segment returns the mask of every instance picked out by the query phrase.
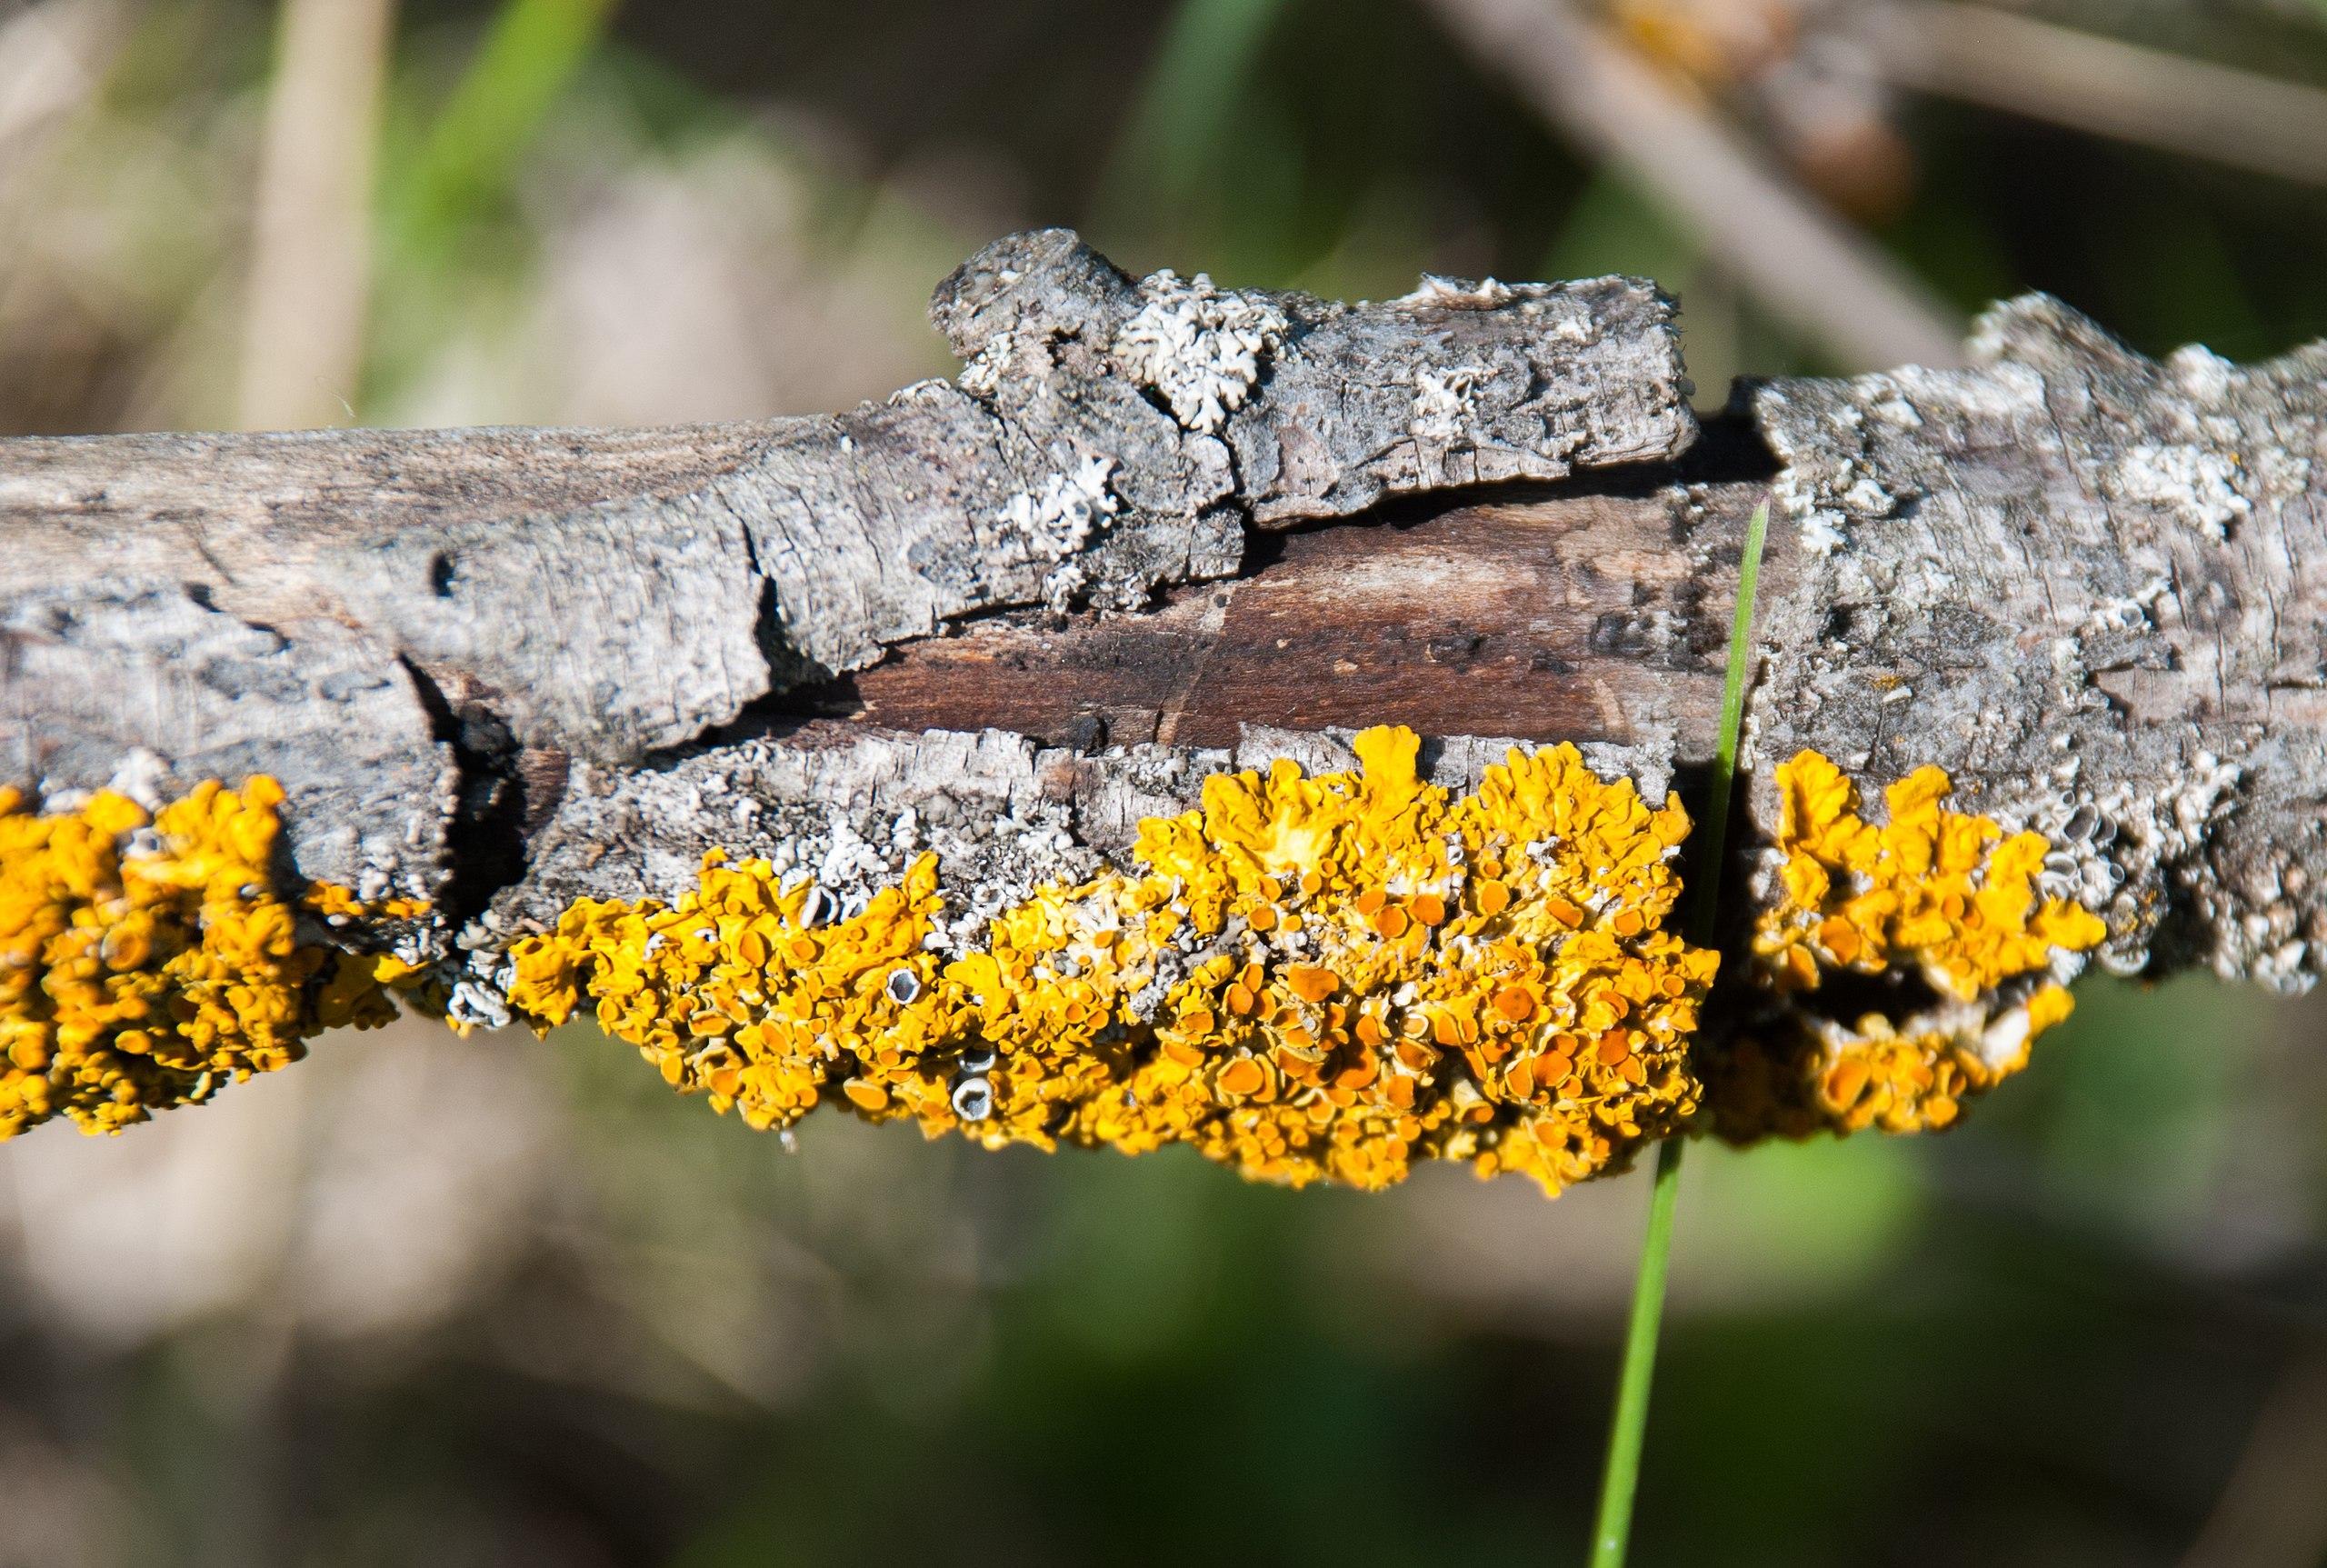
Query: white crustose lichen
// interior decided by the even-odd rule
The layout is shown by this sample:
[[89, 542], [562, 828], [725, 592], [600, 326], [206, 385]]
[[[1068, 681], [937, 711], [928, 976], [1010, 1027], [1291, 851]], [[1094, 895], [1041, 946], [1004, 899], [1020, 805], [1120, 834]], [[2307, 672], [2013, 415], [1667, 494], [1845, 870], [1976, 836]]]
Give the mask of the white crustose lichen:
[[1060, 561], [1074, 554], [1087, 542], [1101, 518], [1116, 514], [1122, 504], [1108, 485], [1117, 464], [1114, 458], [1085, 454], [1070, 473], [1052, 474], [1038, 494], [1024, 490], [1012, 496], [997, 515], [997, 521], [1025, 534], [1041, 558]]

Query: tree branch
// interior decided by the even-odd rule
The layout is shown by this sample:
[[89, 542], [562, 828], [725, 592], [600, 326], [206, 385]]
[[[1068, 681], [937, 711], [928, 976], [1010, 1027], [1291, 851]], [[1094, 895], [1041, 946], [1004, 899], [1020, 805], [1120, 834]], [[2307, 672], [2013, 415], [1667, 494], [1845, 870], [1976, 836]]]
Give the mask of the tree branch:
[[[503, 432], [17, 440], [7, 444], [0, 511], [14, 538], [0, 580], [10, 638], [0, 753], [12, 774], [62, 789], [101, 784], [132, 747], [157, 753], [175, 783], [268, 767], [290, 788], [301, 869], [339, 882], [383, 874], [401, 894], [434, 899], [444, 887], [442, 792], [456, 734], [425, 744], [432, 706], [448, 709], [480, 749], [548, 751], [614, 765], [684, 744], [800, 681], [862, 668], [963, 618], [1019, 608], [1134, 610], [1161, 589], [1237, 574], [1246, 527], [1350, 514], [1384, 497], [1671, 457], [1692, 437], [1670, 305], [1649, 286], [1623, 281], [1473, 292], [1430, 284], [1401, 302], [1353, 307], [1158, 277], [1136, 285], [1062, 231], [994, 245], [940, 287], [932, 315], [970, 367], [960, 385], [928, 381], [846, 414], [665, 433]], [[330, 814], [298, 811], [309, 790], [343, 791]]]
[[[393, 931], [455, 991], [455, 1017], [501, 1016], [512, 946], [594, 900], [680, 899], [712, 851], [824, 889], [840, 915], [936, 854], [931, 953], [979, 950], [988, 918], [1124, 868], [1143, 823], [1194, 809], [1208, 774], [1289, 756], [1313, 774], [1350, 771], [1349, 731], [1401, 723], [1426, 735], [1425, 774], [1468, 790], [1517, 743], [1584, 742], [1584, 761], [1656, 798], [1710, 758], [1744, 518], [1772, 498], [1740, 855], [1762, 867], [1733, 903], [1735, 1007], [1714, 1006], [1705, 1074], [1723, 1126], [1745, 1134], [1801, 1125], [1943, 1123], [1955, 1092], [1923, 1085], [1911, 1117], [1836, 1065], [1913, 1035], [1976, 1087], [2011, 1070], [2083, 948], [2150, 974], [2192, 963], [2289, 987], [2314, 979], [2327, 953], [2327, 348], [2242, 371], [2198, 349], [2152, 364], [2049, 299], [2000, 306], [1972, 336], [1969, 368], [1753, 385], [1702, 432], [1689, 413], [1669, 301], [1630, 280], [1525, 286], [1431, 281], [1402, 300], [1359, 306], [1121, 275], [1064, 232], [1001, 241], [941, 285], [932, 313], [967, 368], [844, 415], [665, 432], [467, 432], [9, 441], [0, 451], [0, 774], [55, 810], [109, 782], [154, 801], [261, 772], [282, 779], [287, 873], [433, 905]], [[1964, 818], [1901, 795], [1883, 831], [1873, 791], [1928, 764], [1951, 774]], [[1208, 947], [1162, 964], [1122, 1004], [1141, 1029]], [[1809, 747], [1868, 796], [1860, 819], [1787, 758]]]

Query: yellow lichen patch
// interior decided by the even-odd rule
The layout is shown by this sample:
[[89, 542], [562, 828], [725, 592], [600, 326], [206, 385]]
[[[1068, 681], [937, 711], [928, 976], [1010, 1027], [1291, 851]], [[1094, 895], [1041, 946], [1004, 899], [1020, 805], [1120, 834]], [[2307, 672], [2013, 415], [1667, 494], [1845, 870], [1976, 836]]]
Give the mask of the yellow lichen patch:
[[936, 964], [920, 946], [935, 904], [934, 856], [916, 863], [902, 886], [883, 892], [852, 920], [826, 919], [827, 897], [811, 885], [781, 891], [763, 861], [733, 867], [716, 854], [707, 858], [698, 887], [675, 905], [584, 900], [565, 910], [553, 934], [522, 942], [513, 952], [512, 1004], [539, 1026], [564, 1021], [589, 994], [602, 1028], [637, 1045], [670, 1084], [707, 1093], [721, 1112], [733, 1107], [756, 1128], [789, 1125], [838, 1084], [851, 1085], [850, 1103], [875, 1117], [934, 1111], [946, 1098], [942, 1076], [919, 1065], [952, 1021], [934, 1011]]
[[125, 795], [100, 791], [74, 810], [37, 815], [14, 789], [0, 789], [0, 1140], [61, 1114], [90, 1131], [115, 1131], [166, 1106], [205, 1100], [221, 1085], [297, 1060], [305, 1039], [326, 1026], [378, 1024], [393, 1014], [372, 959], [305, 937], [302, 917], [375, 914], [343, 889], [319, 884], [296, 905], [277, 896], [271, 879], [283, 792], [272, 778], [256, 776], [237, 792], [208, 782], [152, 817]]
[[1783, 804], [1779, 844], [1783, 899], [1761, 923], [1754, 948], [1783, 987], [1815, 987], [1822, 971], [1839, 968], [1873, 974], [1895, 964], [1915, 967], [1943, 996], [1973, 1001], [2005, 980], [2048, 965], [2054, 950], [2082, 951], [2106, 936], [2102, 921], [2065, 900], [2040, 900], [2034, 882], [2051, 845], [2033, 831], [2010, 834], [1991, 819], [1947, 811], [1940, 804], [1952, 788], [1946, 774], [1934, 766], [1920, 769], [1884, 792], [1889, 819], [1879, 828], [1859, 817], [1857, 790], [1834, 764], [1815, 752], [1804, 752], [1777, 769]]
[[1180, 1142], [1260, 1179], [1385, 1186], [1422, 1158], [1467, 1160], [1482, 1174], [1523, 1170], [1555, 1191], [1678, 1129], [1698, 1104], [1685, 1049], [1718, 960], [1661, 929], [1679, 890], [1669, 863], [1688, 825], [1676, 803], [1652, 810], [1626, 781], [1601, 781], [1572, 748], [1511, 756], [1462, 799], [1419, 779], [1413, 733], [1381, 727], [1356, 737], [1359, 770], [1307, 777], [1292, 763], [1207, 779], [1199, 810], [1142, 823], [1131, 868], [1038, 891], [990, 921], [980, 944], [941, 965], [926, 948], [942, 900], [934, 856], [844, 920], [825, 890], [783, 886], [766, 863], [707, 862], [698, 887], [672, 904], [583, 902], [513, 950], [512, 1006], [544, 1028], [591, 1003], [602, 1025], [640, 1047], [669, 1081], [764, 1127], [786, 1125], [820, 1103], [998, 1144], [1103, 1145], [1134, 1154]]
[[[1952, 781], [1937, 767], [1923, 767], [1885, 790], [1886, 819], [1880, 826], [1861, 817], [1857, 787], [1823, 755], [1804, 751], [1776, 771], [1783, 808], [1776, 850], [1776, 904], [1759, 920], [1753, 944], [1756, 981], [1793, 1001], [1785, 1020], [1728, 1054], [1715, 1095], [1718, 1122], [1725, 1134], [1802, 1134], [1822, 1127], [1909, 1132], [1950, 1125], [1965, 1100], [2020, 1069], [2033, 1036], [2067, 1016], [2073, 1004], [2055, 977], [2107, 934], [2102, 921], [2078, 904], [2041, 896], [2036, 880], [2051, 844], [2035, 832], [2008, 833], [1993, 820], [1945, 809]], [[1852, 1020], [1819, 1018], [1809, 996], [1836, 974], [1914, 978], [1934, 1000], [1898, 1016], [1865, 1011]]]

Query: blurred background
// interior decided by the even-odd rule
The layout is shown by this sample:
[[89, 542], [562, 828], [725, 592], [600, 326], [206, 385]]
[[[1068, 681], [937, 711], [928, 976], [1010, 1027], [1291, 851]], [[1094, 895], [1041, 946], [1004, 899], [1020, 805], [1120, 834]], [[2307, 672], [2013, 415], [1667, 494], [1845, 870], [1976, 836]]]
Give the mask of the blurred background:
[[[1983, 302], [2032, 286], [2055, 292], [2152, 354], [2192, 339], [2253, 359], [2327, 332], [2327, 2], [2212, 0], [1974, 5], [1921, 0], [0, 0], [0, 429], [10, 433], [353, 424], [665, 422], [831, 409], [952, 368], [920, 314], [929, 287], [970, 250], [1014, 226], [1069, 222], [1124, 264], [1354, 297], [1403, 292], [1420, 271], [1525, 277], [1646, 272], [1680, 294], [1700, 399], [1718, 405], [1730, 376], [1942, 360]], [[1384, 1197], [1261, 1190], [1187, 1157], [990, 1155], [816, 1117], [794, 1153], [673, 1095], [627, 1049], [584, 1031], [455, 1040], [421, 1024], [325, 1041], [308, 1064], [108, 1141], [51, 1127], [0, 1151], [0, 1565], [1001, 1563], [1581, 1561], [1646, 1186], [1643, 1176], [1562, 1197], [1433, 1170]], [[2192, 979], [2152, 989], [2096, 983], [2028, 1070], [1945, 1138], [1824, 1142], [1691, 1160], [1634, 1561], [1644, 1563], [2320, 1564], [2327, 1549], [2327, 1009]]]

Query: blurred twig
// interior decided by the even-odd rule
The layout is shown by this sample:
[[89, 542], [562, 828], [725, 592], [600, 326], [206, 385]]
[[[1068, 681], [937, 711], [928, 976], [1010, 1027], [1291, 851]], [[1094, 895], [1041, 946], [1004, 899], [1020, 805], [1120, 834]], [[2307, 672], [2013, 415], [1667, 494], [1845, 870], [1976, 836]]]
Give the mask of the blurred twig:
[[332, 424], [354, 415], [348, 402], [361, 368], [370, 271], [372, 189], [381, 88], [393, 34], [395, 0], [287, 0], [283, 8], [278, 56], [269, 99], [248, 285], [237, 409], [244, 428], [297, 428]]
[[1901, 86], [2070, 126], [2075, 129], [2309, 184], [2327, 185], [2327, 91], [2157, 50], [1958, 0], [1903, 0], [1870, 8], [1865, 30], [1883, 74]]
[[1819, 206], [1713, 116], [1563, 0], [1427, 0], [1432, 9], [1487, 65], [1510, 76], [1544, 116], [1588, 151], [1623, 170], [1767, 309], [1853, 370], [1912, 362], [1938, 366], [1960, 362], [1961, 323], [1951, 310], [1863, 236]]

